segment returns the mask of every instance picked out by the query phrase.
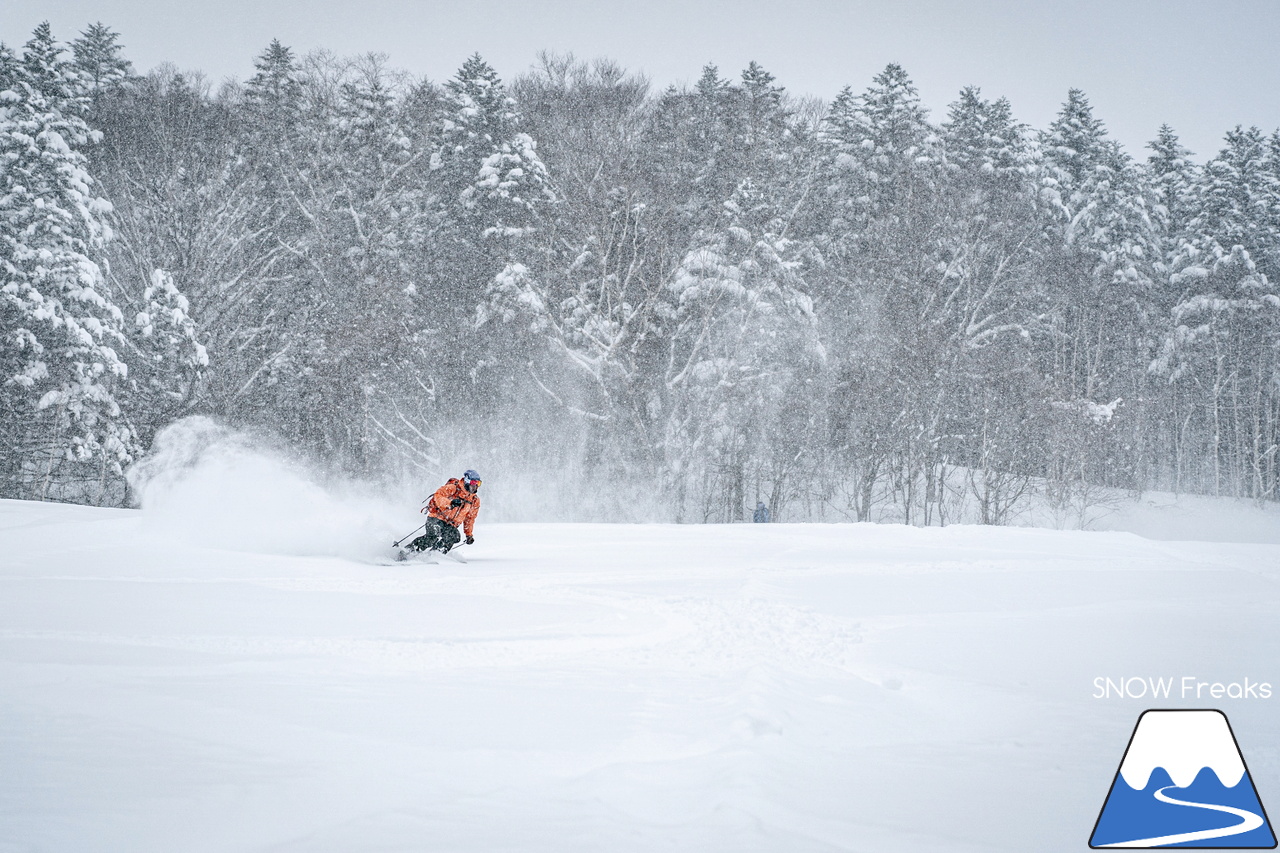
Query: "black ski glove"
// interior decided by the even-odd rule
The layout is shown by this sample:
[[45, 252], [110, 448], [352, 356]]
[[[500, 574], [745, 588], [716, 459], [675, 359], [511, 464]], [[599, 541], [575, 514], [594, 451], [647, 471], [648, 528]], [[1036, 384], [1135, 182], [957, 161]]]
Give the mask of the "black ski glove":
[[460, 498], [455, 498], [451, 500], [450, 505], [453, 509], [462, 506], [463, 502]]
[[469, 545], [474, 544], [474, 537], [469, 535], [470, 536], [467, 536], [464, 543]]

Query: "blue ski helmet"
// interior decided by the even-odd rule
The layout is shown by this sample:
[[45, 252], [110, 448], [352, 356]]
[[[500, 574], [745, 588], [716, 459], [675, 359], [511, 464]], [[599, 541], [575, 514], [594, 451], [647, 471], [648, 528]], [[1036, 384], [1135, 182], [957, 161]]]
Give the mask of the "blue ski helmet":
[[481, 482], [481, 476], [473, 469], [468, 469], [463, 475], [463, 485], [466, 490], [472, 493], [477, 492]]

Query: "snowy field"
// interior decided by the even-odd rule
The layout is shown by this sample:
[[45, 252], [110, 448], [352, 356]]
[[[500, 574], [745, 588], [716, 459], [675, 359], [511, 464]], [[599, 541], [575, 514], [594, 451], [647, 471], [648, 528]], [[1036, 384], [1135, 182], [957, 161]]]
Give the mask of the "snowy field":
[[878, 525], [570, 525], [480, 524], [466, 564], [379, 565], [370, 549], [418, 517], [308, 511], [307, 519], [268, 519], [246, 498], [242, 517], [204, 516], [189, 503], [167, 513], [0, 501], [0, 851], [217, 851], [869, 851], [1081, 851], [1086, 845], [1138, 714], [1149, 707], [1220, 707], [1229, 717], [1265, 806], [1280, 811], [1280, 698], [1094, 698], [1096, 677], [1190, 677], [1209, 682], [1269, 681], [1280, 694], [1280, 544], [1151, 540], [1130, 533]]

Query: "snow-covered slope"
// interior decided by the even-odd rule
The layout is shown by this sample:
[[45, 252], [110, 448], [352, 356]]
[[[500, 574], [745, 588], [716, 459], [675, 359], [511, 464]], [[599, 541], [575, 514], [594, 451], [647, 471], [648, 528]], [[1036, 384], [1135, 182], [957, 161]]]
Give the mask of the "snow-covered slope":
[[222, 519], [0, 501], [0, 851], [652, 851], [1048, 851], [1084, 849], [1137, 717], [1147, 707], [1220, 707], [1229, 715], [1263, 802], [1280, 801], [1280, 699], [1095, 699], [1095, 678], [1163, 677], [1280, 683], [1280, 545], [1150, 541], [1130, 534], [957, 527], [933, 529], [864, 525], [618, 526], [479, 524], [468, 564], [380, 565], [366, 558], [416, 518], [324, 514], [330, 535], [259, 537], [262, 508], [228, 528]]

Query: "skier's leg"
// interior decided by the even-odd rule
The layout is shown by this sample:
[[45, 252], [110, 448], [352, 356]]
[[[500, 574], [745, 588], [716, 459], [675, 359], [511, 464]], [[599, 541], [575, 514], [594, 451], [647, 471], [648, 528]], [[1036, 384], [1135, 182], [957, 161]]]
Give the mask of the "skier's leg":
[[440, 540], [437, 547], [444, 553], [446, 553], [461, 540], [461, 536], [457, 528], [442, 522], [440, 526]]
[[449, 535], [454, 529], [451, 525], [441, 519], [436, 518], [432, 527], [435, 538], [432, 547], [437, 550], [447, 550]]
[[448, 527], [441, 520], [434, 517], [429, 517], [426, 523], [424, 533], [411, 542], [410, 549], [417, 551], [426, 551], [438, 547], [440, 540], [440, 527]]

